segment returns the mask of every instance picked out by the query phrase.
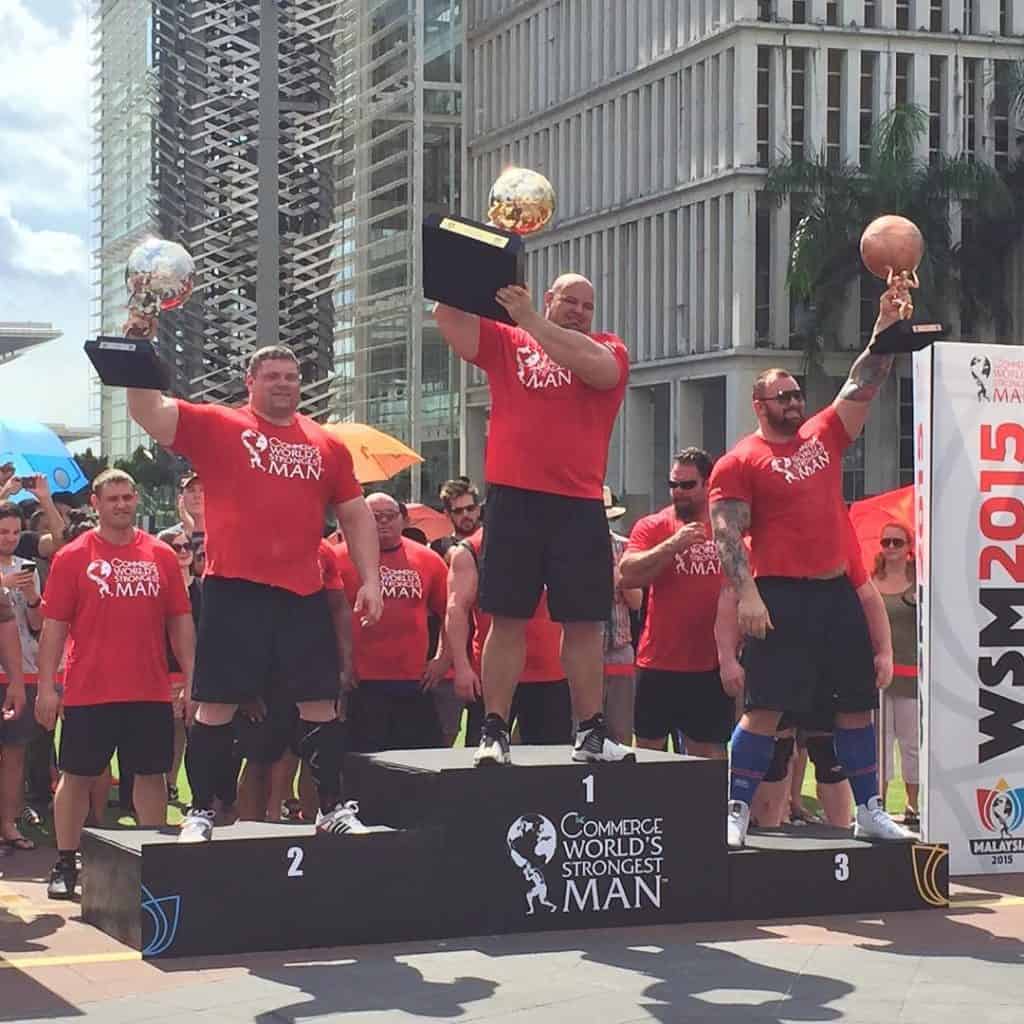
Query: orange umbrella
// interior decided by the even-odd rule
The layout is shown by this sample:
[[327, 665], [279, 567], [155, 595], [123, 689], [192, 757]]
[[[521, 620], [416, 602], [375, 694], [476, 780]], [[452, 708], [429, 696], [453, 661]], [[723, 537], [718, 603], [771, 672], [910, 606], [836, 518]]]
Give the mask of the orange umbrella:
[[860, 543], [866, 567], [870, 573], [877, 553], [880, 549], [879, 542], [884, 527], [894, 521], [910, 530], [912, 544], [915, 530], [914, 487], [911, 485], [853, 503], [849, 509], [850, 517]]
[[452, 523], [447, 515], [426, 505], [418, 503], [411, 503], [407, 505], [409, 517], [409, 525], [422, 529], [429, 542], [448, 536], [452, 533]]
[[352, 456], [356, 478], [361, 483], [377, 482], [389, 479], [408, 467], [424, 461], [420, 455], [396, 438], [366, 424], [345, 422], [325, 424], [325, 429], [345, 444]]

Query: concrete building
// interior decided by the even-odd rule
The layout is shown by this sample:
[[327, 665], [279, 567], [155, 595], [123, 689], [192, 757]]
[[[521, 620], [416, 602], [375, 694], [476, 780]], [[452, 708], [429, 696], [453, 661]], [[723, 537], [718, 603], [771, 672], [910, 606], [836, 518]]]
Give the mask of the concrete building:
[[[464, 98], [467, 153], [463, 213], [480, 217], [491, 182], [508, 162], [535, 168], [552, 179], [560, 203], [552, 228], [529, 239], [528, 279], [537, 298], [557, 273], [571, 269], [589, 275], [597, 289], [596, 327], [614, 330], [628, 342], [634, 366], [610, 456], [608, 479], [637, 515], [666, 500], [663, 481], [672, 451], [697, 443], [718, 454], [753, 427], [750, 384], [758, 371], [777, 364], [802, 374], [804, 355], [793, 334], [799, 315], [786, 290], [786, 271], [795, 216], [788, 202], [778, 207], [761, 192], [770, 158], [778, 152], [826, 153], [836, 160], [858, 162], [879, 115], [897, 103], [914, 102], [929, 111], [931, 131], [920, 155], [971, 153], [978, 159], [1003, 164], [1017, 153], [1004, 87], [1007, 64], [1024, 56], [1024, 0], [467, 0]], [[849, 500], [908, 482], [912, 471], [910, 361], [904, 359], [877, 402], [866, 431], [844, 463], [844, 487]], [[879, 292], [869, 283], [849, 293], [835, 351], [825, 352], [812, 399], [818, 406], [830, 400], [871, 328]], [[464, 367], [463, 469], [480, 477], [488, 398], [482, 376]], [[954, 324], [953, 335], [987, 339], [984, 326]]]
[[[263, 344], [280, 342], [290, 345], [299, 357], [304, 383], [303, 411], [322, 419], [338, 413], [335, 373], [334, 261], [342, 243], [334, 180], [340, 121], [335, 89], [339, 78], [337, 4], [308, 0], [213, 0], [200, 4], [163, 0], [97, 0], [94, 8], [96, 65], [97, 331], [118, 335], [125, 316], [124, 263], [132, 247], [150, 233], [182, 243], [196, 259], [197, 279], [192, 299], [181, 309], [160, 319], [158, 345], [173, 369], [175, 391], [193, 400], [235, 402], [244, 400], [243, 370], [248, 355]], [[129, 454], [145, 437], [128, 418], [124, 391], [97, 386], [96, 394], [104, 453], [115, 459]]]
[[16, 321], [8, 322], [0, 322], [0, 364], [10, 362], [31, 349], [62, 336], [62, 331], [53, 327], [49, 322]]

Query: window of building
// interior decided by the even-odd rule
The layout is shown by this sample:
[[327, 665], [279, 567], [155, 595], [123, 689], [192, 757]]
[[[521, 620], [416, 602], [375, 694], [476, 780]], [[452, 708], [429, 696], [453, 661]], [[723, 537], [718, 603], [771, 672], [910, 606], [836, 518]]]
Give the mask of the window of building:
[[[976, 229], [977, 217], [974, 201], [965, 199], [962, 204], [961, 219], [961, 234], [962, 244], [964, 248], [970, 247], [976, 238]], [[961, 340], [974, 340], [977, 327], [973, 313], [967, 304], [962, 304], [960, 311], [960, 326]]]
[[945, 58], [932, 56], [929, 65], [929, 161], [933, 164], [938, 162], [942, 151], [942, 115], [943, 81]]
[[760, 46], [757, 51], [757, 131], [758, 165], [764, 167], [769, 166], [770, 156], [770, 71], [771, 51], [770, 47]]
[[1008, 35], [1008, 0], [1000, 0], [999, 5], [999, 31], [1000, 35]]
[[895, 104], [904, 105], [909, 102], [909, 90], [910, 54], [897, 53], [896, 58], [895, 85]]
[[896, 28], [899, 30], [909, 30], [910, 26], [910, 19], [909, 0], [897, 0], [896, 5]]
[[876, 0], [865, 0], [864, 5], [864, 27], [877, 27], [877, 4]]
[[805, 127], [807, 51], [803, 49], [793, 49], [792, 54], [791, 110], [791, 155], [794, 160], [803, 160], [805, 153]]
[[793, 0], [792, 9], [792, 22], [795, 24], [805, 24], [807, 21], [806, 0]]
[[977, 85], [979, 62], [977, 58], [965, 58], [963, 62], [964, 68], [964, 127], [963, 134], [965, 155], [970, 159], [974, 159], [977, 152], [976, 119]]
[[774, 21], [774, 5], [773, 0], [758, 0], [758, 19], [766, 21]]
[[860, 335], [862, 343], [866, 344], [870, 337], [879, 311], [879, 300], [885, 288], [884, 282], [863, 269], [860, 276]]
[[826, 3], [826, 24], [830, 26], [839, 26], [839, 5], [837, 0], [829, 0]]
[[764, 198], [758, 197], [755, 222], [755, 336], [757, 345], [768, 345], [770, 341], [770, 281], [771, 259], [771, 206]]
[[975, 11], [975, 0], [964, 0], [963, 26], [962, 30], [964, 34], [970, 34], [974, 32], [976, 24]]
[[842, 481], [844, 502], [851, 502], [860, 500], [865, 497], [865, 438], [863, 432], [854, 443], [847, 448], [842, 457]]
[[898, 419], [899, 449], [898, 462], [899, 486], [906, 486], [914, 483], [914, 421], [913, 398], [913, 382], [911, 377], [898, 377]]
[[945, 28], [944, 7], [944, 0], [930, 0], [930, 16], [929, 27], [931, 32], [943, 32]]
[[862, 52], [861, 57], [859, 113], [860, 120], [859, 135], [859, 161], [862, 168], [866, 168], [870, 164], [871, 145], [874, 119], [874, 109], [875, 81], [877, 65], [877, 53]]
[[838, 166], [841, 162], [841, 123], [843, 52], [839, 50], [828, 50], [826, 136], [826, 154], [828, 163], [833, 166]]
[[994, 152], [994, 162], [997, 169], [1006, 170], [1009, 164], [1009, 142], [1010, 86], [1010, 65], [1007, 61], [995, 60], [994, 93], [992, 108]]

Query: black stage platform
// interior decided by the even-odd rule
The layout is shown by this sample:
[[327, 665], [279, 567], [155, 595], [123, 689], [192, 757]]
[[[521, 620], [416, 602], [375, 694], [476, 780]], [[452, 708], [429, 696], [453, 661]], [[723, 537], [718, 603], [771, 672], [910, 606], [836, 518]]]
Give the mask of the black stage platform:
[[809, 827], [751, 834], [748, 850], [728, 852], [725, 843], [726, 763], [640, 750], [636, 764], [584, 765], [569, 762], [569, 748], [513, 747], [513, 767], [472, 769], [472, 750], [436, 750], [349, 756], [345, 767], [346, 795], [358, 797], [366, 824], [388, 824], [396, 830], [361, 836], [316, 836], [310, 826], [243, 823], [215, 830], [212, 843], [178, 845], [174, 830], [86, 830], [83, 839], [83, 918], [153, 958], [514, 932], [723, 919], [898, 910], [947, 905], [947, 847], [921, 844], [871, 844], [853, 840], [846, 831]]

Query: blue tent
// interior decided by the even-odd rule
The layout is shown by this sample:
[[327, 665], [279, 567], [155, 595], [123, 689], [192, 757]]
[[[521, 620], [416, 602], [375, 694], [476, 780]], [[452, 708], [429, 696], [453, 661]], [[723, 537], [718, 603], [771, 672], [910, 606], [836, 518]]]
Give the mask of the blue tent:
[[[14, 463], [16, 475], [47, 475], [51, 492], [77, 492], [88, 485], [87, 478], [61, 439], [50, 428], [38, 422], [8, 419], [0, 421], [0, 465], [9, 462]], [[23, 490], [12, 497], [16, 501], [27, 500], [33, 497], [28, 491]]]

